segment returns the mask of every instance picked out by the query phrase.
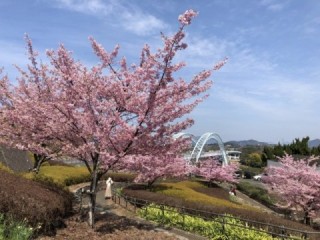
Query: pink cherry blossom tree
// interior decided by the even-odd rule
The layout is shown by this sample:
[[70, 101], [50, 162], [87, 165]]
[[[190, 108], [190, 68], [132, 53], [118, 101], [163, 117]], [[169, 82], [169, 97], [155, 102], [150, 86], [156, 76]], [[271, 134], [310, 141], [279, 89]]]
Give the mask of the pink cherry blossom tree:
[[[18, 148], [23, 150], [27, 150], [33, 153], [34, 161], [33, 171], [38, 173], [41, 164], [49, 160], [54, 156], [57, 157], [61, 149], [59, 141], [54, 141], [54, 138], [46, 136], [41, 136], [39, 133], [45, 128], [45, 124], [42, 120], [42, 116], [37, 114], [37, 109], [30, 104], [30, 96], [16, 95], [10, 90], [9, 81], [6, 75], [0, 80], [1, 100], [0, 98], [1, 105], [0, 124], [1, 122], [0, 139], [0, 143], [8, 146], [9, 147]], [[36, 56], [31, 47], [31, 42], [27, 38], [30, 56]], [[41, 98], [42, 91], [33, 92], [37, 98]], [[28, 77], [26, 72], [22, 71], [22, 69], [18, 68], [22, 75]], [[33, 67], [29, 66], [30, 73]]]
[[125, 161], [124, 169], [132, 171], [138, 173], [138, 174], [134, 181], [139, 182], [147, 183], [149, 188], [158, 178], [182, 178], [192, 172], [193, 166], [189, 165], [186, 160], [181, 157], [178, 157], [175, 153], [170, 154], [166, 153], [168, 154], [157, 156], [153, 156], [150, 160], [150, 156], [134, 155], [130, 156], [130, 161]]
[[279, 158], [280, 166], [273, 166], [266, 169], [267, 176], [262, 179], [268, 185], [270, 192], [276, 193], [279, 197], [282, 203], [281, 206], [290, 209], [294, 209], [298, 211], [303, 211], [304, 213], [305, 222], [308, 223], [309, 217], [320, 211], [320, 171], [316, 167], [315, 162], [313, 157], [307, 159], [295, 160], [292, 156], [286, 155], [282, 158]]
[[[209, 79], [212, 71], [217, 70], [223, 65], [224, 61], [216, 65], [211, 69], [202, 71], [187, 81], [178, 77], [177, 73], [186, 63], [173, 61], [178, 51], [184, 50], [188, 45], [182, 41], [185, 36], [184, 29], [197, 14], [194, 10], [189, 10], [179, 17], [180, 26], [177, 32], [172, 36], [162, 35], [164, 46], [153, 53], [148, 45], [143, 46], [139, 63], [128, 66], [126, 59], [118, 57], [119, 46], [115, 47], [113, 51], [108, 52], [91, 37], [90, 40], [95, 54], [99, 57], [100, 61], [97, 65], [89, 68], [73, 58], [71, 53], [62, 44], [56, 51], [50, 50], [46, 52], [50, 64], [38, 63], [37, 54], [33, 49], [31, 40], [27, 38], [30, 63], [27, 71], [18, 68], [21, 73], [16, 86], [11, 85], [7, 78], [3, 77], [0, 83], [0, 98], [1, 102], [0, 117], [1, 122], [0, 137], [7, 144], [31, 151], [42, 156], [52, 158], [64, 156], [78, 159], [84, 163], [91, 175], [89, 213], [89, 224], [94, 227], [94, 213], [96, 202], [97, 182], [109, 169], [137, 164], [135, 168], [139, 173], [139, 179], [143, 178], [147, 181], [166, 172], [166, 174], [173, 175], [174, 167], [169, 174], [167, 167], [159, 163], [170, 158], [179, 162], [180, 151], [184, 149], [186, 143], [185, 139], [173, 140], [172, 135], [184, 130], [193, 124], [193, 119], [182, 117], [191, 112], [208, 95], [202, 95], [213, 85]], [[134, 155], [139, 156], [141, 160], [129, 162], [133, 159], [139, 159]]]
[[236, 163], [231, 163], [227, 165], [223, 165], [218, 159], [212, 158], [212, 159], [200, 161], [194, 171], [196, 175], [198, 175], [202, 177], [210, 182], [216, 181], [217, 182], [221, 182], [236, 183], [237, 181], [236, 176], [236, 172], [239, 168], [239, 165]]

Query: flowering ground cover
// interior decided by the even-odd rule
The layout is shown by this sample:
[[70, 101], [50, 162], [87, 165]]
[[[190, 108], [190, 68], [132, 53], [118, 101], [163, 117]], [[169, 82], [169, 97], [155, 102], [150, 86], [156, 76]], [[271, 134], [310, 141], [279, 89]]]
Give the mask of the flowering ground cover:
[[201, 183], [192, 181], [182, 181], [184, 182], [161, 183], [156, 185], [150, 189], [145, 189], [141, 187], [134, 186], [124, 189], [123, 192], [125, 195], [150, 201], [159, 204], [171, 205], [171, 206], [195, 209], [208, 212], [208, 216], [210, 213], [229, 214], [245, 219], [282, 226], [309, 231], [314, 231], [311, 227], [305, 225], [297, 222], [285, 219], [275, 214], [270, 214], [265, 212], [260, 209], [247, 205], [234, 202], [229, 197], [228, 191], [217, 186], [209, 187]]

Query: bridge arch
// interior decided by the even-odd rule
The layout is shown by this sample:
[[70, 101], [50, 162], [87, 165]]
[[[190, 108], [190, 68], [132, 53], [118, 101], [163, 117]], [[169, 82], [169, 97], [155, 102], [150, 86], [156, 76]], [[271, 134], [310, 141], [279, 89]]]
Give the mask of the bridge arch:
[[174, 138], [177, 138], [185, 136], [191, 137], [195, 143], [195, 147], [194, 147], [190, 156], [188, 159], [189, 164], [196, 164], [199, 160], [201, 156], [203, 149], [205, 145], [210, 139], [214, 139], [217, 141], [222, 157], [222, 164], [224, 165], [228, 165], [229, 161], [221, 138], [217, 133], [207, 132], [208, 133], [204, 133], [196, 142], [194, 137], [192, 134], [184, 133], [179, 133], [174, 136]]

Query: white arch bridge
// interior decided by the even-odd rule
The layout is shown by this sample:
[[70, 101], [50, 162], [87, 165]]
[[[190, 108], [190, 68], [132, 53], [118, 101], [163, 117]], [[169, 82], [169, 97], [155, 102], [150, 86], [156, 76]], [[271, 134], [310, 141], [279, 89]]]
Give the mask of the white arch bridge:
[[[222, 163], [223, 165], [227, 165], [229, 164], [229, 160], [227, 156], [227, 154], [225, 150], [224, 145], [221, 138], [217, 133], [207, 132], [208, 133], [204, 133], [197, 141], [194, 135], [187, 133], [179, 133], [172, 136], [176, 139], [182, 137], [189, 137], [195, 145], [190, 155], [187, 155], [186, 158], [189, 163], [194, 164], [198, 162], [201, 157], [203, 157], [222, 156]], [[207, 153], [203, 153], [203, 149], [207, 142], [212, 139], [214, 139], [217, 141], [220, 151], [211, 152]]]

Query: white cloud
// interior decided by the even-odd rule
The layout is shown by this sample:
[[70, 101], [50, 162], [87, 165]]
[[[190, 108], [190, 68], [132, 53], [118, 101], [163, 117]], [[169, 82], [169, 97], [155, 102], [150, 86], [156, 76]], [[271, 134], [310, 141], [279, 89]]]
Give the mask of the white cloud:
[[282, 99], [282, 101], [290, 102], [296, 106], [298, 105], [309, 106], [313, 104], [319, 98], [317, 88], [318, 90], [320, 86], [315, 83], [310, 83], [297, 81], [290, 79], [281, 80], [276, 82], [272, 82], [265, 85], [263, 89], [271, 95], [275, 99]]
[[243, 40], [239, 39], [231, 40], [218, 38], [214, 36], [208, 37], [199, 36], [187, 37], [188, 48], [184, 52], [178, 55], [180, 60], [185, 60], [188, 67], [195, 69], [211, 68], [215, 62], [222, 59], [227, 56], [229, 60], [225, 66], [220, 70], [218, 78], [214, 76], [212, 80], [217, 80], [212, 92], [213, 99], [220, 102], [224, 102], [225, 106], [236, 109], [240, 108], [244, 112], [249, 112], [261, 119], [266, 119], [274, 121], [285, 121], [285, 119], [295, 119], [295, 121], [303, 120], [304, 116], [315, 116], [314, 110], [320, 99], [316, 90], [320, 88], [320, 84], [310, 81], [317, 77], [309, 78], [309, 82], [296, 76], [292, 77], [283, 73], [273, 54], [265, 50], [256, 49]]
[[133, 5], [127, 2], [123, 5], [121, 1], [116, 1], [112, 0], [107, 2], [100, 0], [53, 0], [58, 2], [58, 7], [67, 9], [73, 11], [80, 12], [84, 14], [89, 14], [93, 15], [97, 17], [103, 17], [107, 21], [111, 21], [114, 25], [118, 25], [131, 32], [135, 34], [143, 36], [162, 30], [167, 27], [166, 23], [152, 15], [144, 12], [140, 9]]
[[315, 116], [314, 110], [320, 100], [317, 91], [320, 87], [319, 83], [311, 80], [318, 78], [317, 72], [306, 81], [297, 77], [293, 77], [284, 75], [278, 65], [268, 52], [257, 51], [242, 41], [231, 41], [214, 37], [208, 38], [202, 38], [200, 36], [187, 39], [189, 46], [184, 55], [179, 58], [185, 58], [189, 67], [200, 68], [209, 68], [218, 59], [228, 56], [229, 60], [219, 73], [218, 81], [215, 85], [212, 91], [212, 95], [216, 100], [224, 102], [230, 107], [236, 109], [240, 108], [245, 112], [249, 112], [263, 119], [272, 119], [273, 122], [277, 119], [299, 119], [303, 121], [304, 116]]
[[54, 0], [59, 3], [59, 7], [64, 8], [66, 8], [70, 10], [79, 12], [87, 14], [103, 14], [101, 15], [109, 14], [113, 8], [113, 4], [106, 4], [101, 0]]
[[248, 47], [236, 46], [236, 48], [232, 49], [231, 48], [230, 60], [231, 68], [233, 72], [245, 72], [249, 73], [254, 74], [258, 73], [261, 74], [264, 72], [270, 72], [274, 70], [276, 66], [276, 64], [270, 61], [267, 56], [263, 56], [263, 54], [259, 55], [256, 54], [253, 50]]
[[279, 11], [283, 10], [287, 3], [287, 1], [282, 1], [280, 2], [276, 0], [262, 0], [260, 3], [260, 4], [268, 9], [268, 10], [273, 11]]
[[262, 81], [256, 83], [253, 81], [241, 81], [241, 75], [239, 78], [240, 83], [233, 85], [229, 83], [227, 84], [219, 84], [215, 92], [215, 97], [227, 103], [236, 108], [243, 109], [243, 111], [257, 114], [265, 119], [299, 119], [303, 120], [307, 116], [311, 117], [316, 115], [315, 109], [317, 108], [317, 104], [320, 100], [317, 91], [320, 86], [316, 83], [309, 83], [291, 79], [285, 77], [271, 76], [264, 76]]
[[278, 110], [273, 105], [273, 104], [267, 101], [262, 100], [258, 98], [254, 95], [246, 93], [238, 89], [229, 87], [227, 88], [221, 88], [217, 91], [216, 96], [220, 99], [224, 101], [232, 104], [236, 106], [240, 109], [246, 109], [246, 112], [251, 112], [253, 111], [265, 115], [271, 115], [273, 116], [278, 115]]
[[184, 52], [179, 54], [179, 60], [186, 60], [188, 67], [201, 68], [209, 68], [213, 67], [215, 63], [228, 57], [229, 59], [227, 64], [219, 71], [236, 73], [243, 72], [241, 73], [260, 74], [263, 72], [271, 72], [276, 68], [277, 64], [270, 61], [271, 57], [269, 57], [267, 53], [261, 52], [257, 55], [255, 51], [241, 41], [236, 40], [232, 41], [215, 37], [206, 38], [201, 36], [187, 38], [186, 41], [189, 47]]
[[190, 55], [195, 55], [201, 57], [203, 57], [216, 56], [221, 58], [225, 53], [226, 55], [227, 49], [231, 46], [230, 42], [224, 41], [222, 41], [218, 39], [210, 39], [195, 37], [196, 38], [191, 38], [189, 42], [189, 46], [188, 50], [187, 50]]
[[189, 47], [184, 51], [180, 52], [177, 56], [177, 61], [185, 61], [188, 67], [204, 69], [212, 68], [217, 62], [222, 60], [229, 56], [229, 49], [233, 49], [232, 48], [233, 43], [226, 40], [220, 39], [214, 37], [210, 38], [205, 38], [201, 36], [189, 37], [188, 34], [185, 40]]
[[11, 42], [5, 41], [0, 41], [0, 67], [5, 67], [4, 72], [4, 73], [14, 77], [17, 75], [17, 71], [13, 64], [24, 67], [27, 64], [28, 60], [26, 54], [26, 49], [22, 40], [20, 44], [16, 44]]
[[21, 61], [25, 62], [25, 61], [21, 59], [25, 59], [26, 55], [25, 56], [26, 50], [26, 49], [24, 45], [23, 45], [23, 41], [21, 41], [22, 44], [16, 44], [6, 41], [2, 41], [1, 39], [0, 44], [0, 60], [2, 64], [5, 63], [5, 65], [16, 63], [17, 61], [21, 62]]
[[268, 9], [274, 11], [279, 11], [283, 9], [284, 7], [284, 5], [282, 4], [272, 4], [268, 6]]
[[307, 16], [307, 20], [305, 21], [301, 24], [297, 26], [297, 31], [302, 31], [307, 34], [309, 35], [314, 34], [318, 34], [320, 23], [320, 17], [316, 16], [317, 17], [311, 17]]
[[124, 12], [122, 15], [123, 20], [124, 20], [123, 24], [122, 24], [124, 28], [138, 35], [147, 35], [157, 30], [164, 29], [166, 26], [166, 24], [160, 20], [153, 16], [148, 14], [144, 14], [138, 11], [133, 13], [131, 12]]
[[[0, 68], [3, 67], [4, 69], [2, 73], [8, 75], [9, 78], [14, 84], [16, 79], [20, 74], [16, 67], [17, 66], [23, 69], [23, 70], [27, 70], [27, 65], [31, 63], [28, 58], [28, 54], [26, 46], [26, 43], [22, 40], [17, 43], [13, 42], [6, 41], [0, 40]], [[37, 64], [48, 64], [49, 61], [46, 56], [44, 49], [39, 49], [34, 44], [34, 52], [38, 52]]]

